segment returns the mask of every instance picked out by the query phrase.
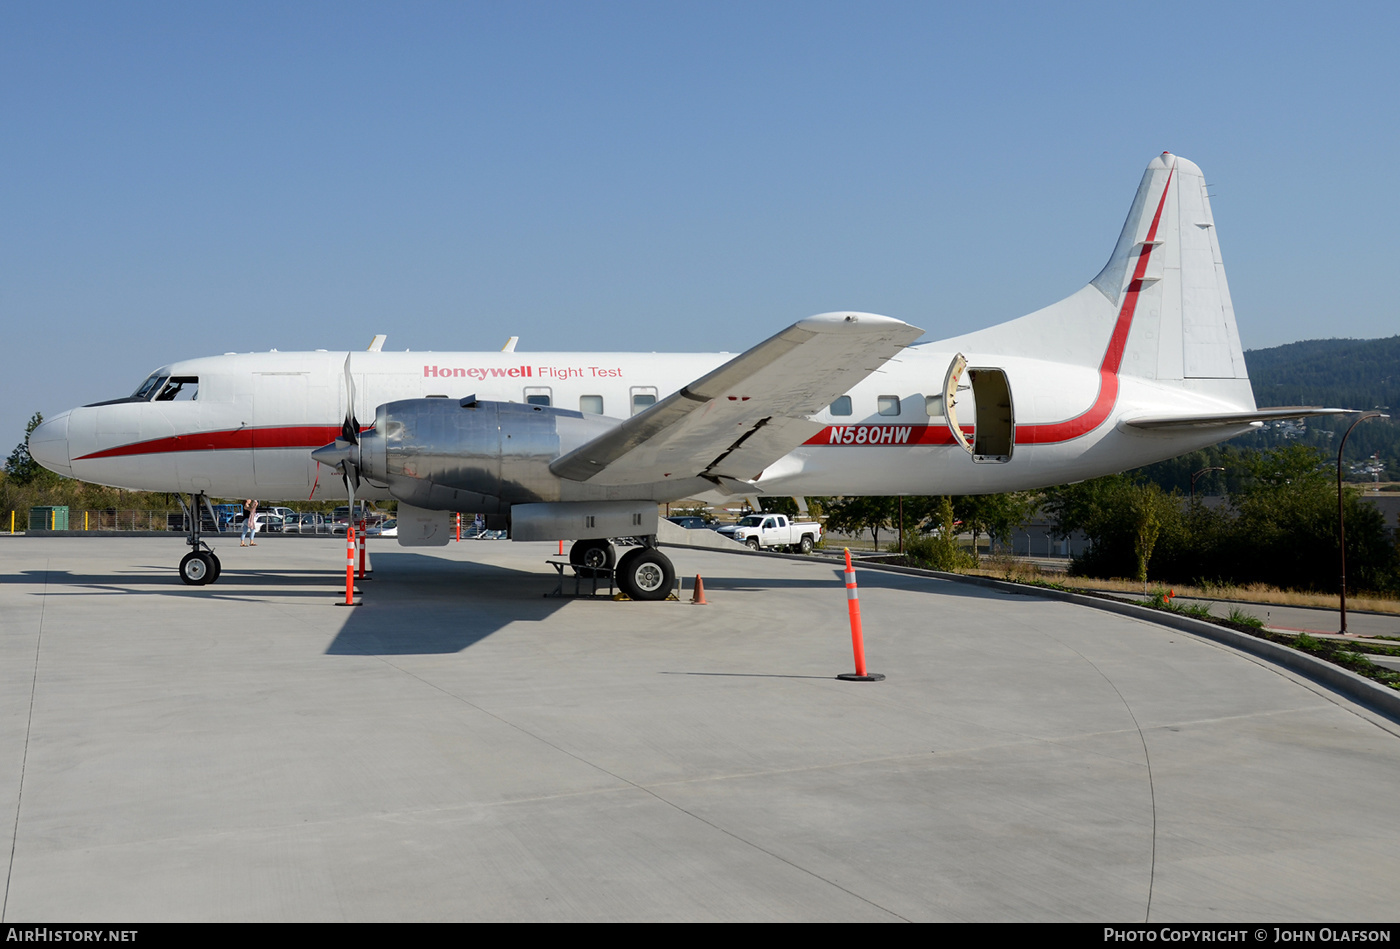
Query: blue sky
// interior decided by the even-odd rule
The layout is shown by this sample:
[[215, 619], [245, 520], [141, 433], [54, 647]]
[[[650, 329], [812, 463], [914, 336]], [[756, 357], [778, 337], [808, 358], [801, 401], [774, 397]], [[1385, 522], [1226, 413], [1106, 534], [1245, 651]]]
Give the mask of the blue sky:
[[0, 389], [0, 446], [20, 441], [27, 416], [128, 393], [150, 369], [173, 359], [234, 350], [362, 348], [381, 331], [391, 349], [490, 350], [519, 334], [521, 350], [741, 350], [807, 314], [849, 307], [898, 316], [940, 338], [1016, 317], [1082, 287], [1107, 259], [1145, 164], [1164, 148], [1196, 161], [1206, 172], [1243, 342], [1248, 349], [1325, 336], [1378, 337], [1400, 333], [1393, 282], [1395, 250], [1399, 6], [1255, 4], [613, 3], [4, 3], [0, 5], [0, 319], [10, 356]]

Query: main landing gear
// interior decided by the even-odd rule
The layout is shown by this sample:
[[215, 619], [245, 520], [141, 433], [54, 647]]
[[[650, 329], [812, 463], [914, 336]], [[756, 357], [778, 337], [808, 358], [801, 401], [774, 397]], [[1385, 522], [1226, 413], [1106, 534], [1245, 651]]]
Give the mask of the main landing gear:
[[671, 593], [675, 580], [674, 566], [666, 556], [656, 549], [654, 537], [642, 538], [642, 546], [630, 548], [617, 559], [611, 541], [600, 539], [578, 540], [571, 546], [569, 557], [576, 573], [581, 576], [607, 575], [603, 572], [611, 569], [618, 586], [629, 598], [639, 601], [662, 601]]
[[575, 541], [569, 550], [569, 560], [576, 574], [585, 577], [600, 575], [606, 576], [606, 573], [599, 574], [599, 570], [604, 571], [613, 567], [615, 557], [611, 542], [605, 539], [590, 539]]
[[[221, 564], [211, 547], [200, 538], [200, 505], [208, 506], [208, 498], [202, 494], [192, 495], [188, 506], [181, 500], [189, 530], [186, 543], [193, 549], [182, 558], [179, 567], [179, 573], [183, 582], [190, 585], [203, 585], [215, 582], [221, 574]], [[212, 507], [210, 513], [213, 520]]]

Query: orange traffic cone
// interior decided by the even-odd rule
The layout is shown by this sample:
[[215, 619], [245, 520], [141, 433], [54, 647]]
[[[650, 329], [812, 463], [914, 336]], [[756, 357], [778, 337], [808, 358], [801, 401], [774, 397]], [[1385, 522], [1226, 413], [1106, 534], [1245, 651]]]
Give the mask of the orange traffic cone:
[[697, 605], [708, 605], [704, 591], [703, 581], [700, 575], [696, 575], [693, 593], [691, 603]]

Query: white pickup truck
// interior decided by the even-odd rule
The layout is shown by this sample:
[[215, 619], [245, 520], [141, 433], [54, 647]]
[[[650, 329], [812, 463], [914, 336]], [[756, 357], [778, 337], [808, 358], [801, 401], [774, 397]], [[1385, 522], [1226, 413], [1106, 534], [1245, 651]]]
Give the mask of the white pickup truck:
[[750, 514], [740, 519], [736, 524], [719, 528], [718, 533], [756, 550], [762, 548], [775, 548], [798, 551], [809, 555], [822, 536], [822, 526], [814, 522], [792, 522], [783, 514]]

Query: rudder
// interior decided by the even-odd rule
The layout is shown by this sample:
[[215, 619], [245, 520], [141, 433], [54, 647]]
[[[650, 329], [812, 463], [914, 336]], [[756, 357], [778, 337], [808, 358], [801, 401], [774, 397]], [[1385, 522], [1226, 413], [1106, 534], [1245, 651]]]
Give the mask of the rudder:
[[[1165, 151], [1148, 164], [1111, 257], [1099, 274], [1078, 293], [1024, 317], [949, 341], [963, 351], [1029, 356], [1171, 383], [1253, 405], [1245, 365], [1203, 175], [1196, 164]], [[1224, 385], [1206, 380], [1232, 380]]]

